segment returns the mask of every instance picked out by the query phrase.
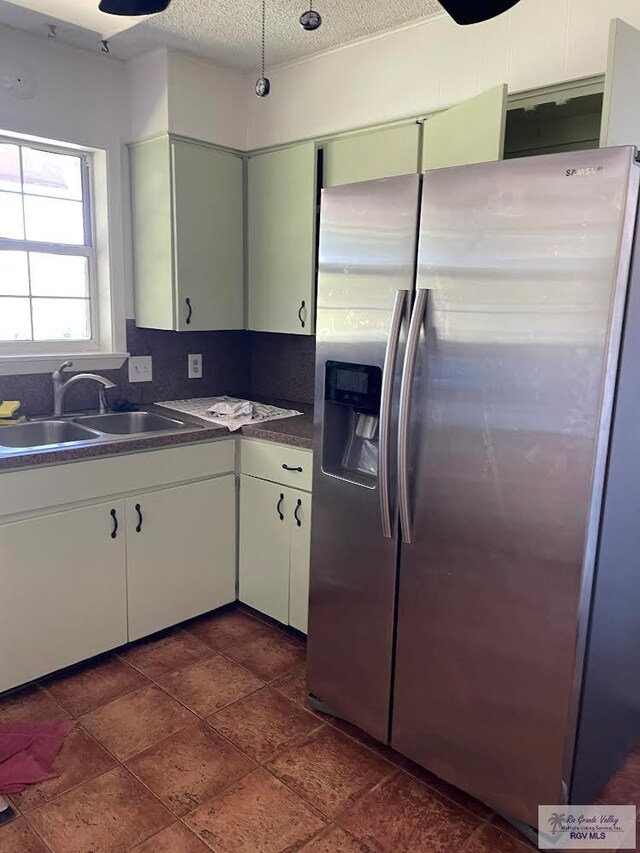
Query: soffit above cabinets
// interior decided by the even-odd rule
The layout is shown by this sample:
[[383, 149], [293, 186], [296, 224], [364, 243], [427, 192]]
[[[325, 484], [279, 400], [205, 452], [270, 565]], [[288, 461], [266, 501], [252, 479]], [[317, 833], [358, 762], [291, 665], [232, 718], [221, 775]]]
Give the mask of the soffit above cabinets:
[[[0, 23], [46, 35], [48, 23], [60, 22], [59, 39], [82, 45], [82, 35], [90, 48], [90, 34], [109, 39], [111, 55], [125, 59], [162, 46], [212, 59], [220, 64], [243, 69], [254, 69], [259, 63], [261, 35], [260, 30], [261, 0], [173, 0], [165, 12], [143, 18], [123, 18], [98, 12], [98, 0], [5, 0], [0, 0]], [[368, 0], [315, 0], [313, 6], [322, 13], [323, 26], [314, 32], [304, 32], [299, 23], [299, 15], [309, 7], [309, 0], [267, 0], [266, 66], [294, 60], [438, 14], [443, 11], [437, 0]]]

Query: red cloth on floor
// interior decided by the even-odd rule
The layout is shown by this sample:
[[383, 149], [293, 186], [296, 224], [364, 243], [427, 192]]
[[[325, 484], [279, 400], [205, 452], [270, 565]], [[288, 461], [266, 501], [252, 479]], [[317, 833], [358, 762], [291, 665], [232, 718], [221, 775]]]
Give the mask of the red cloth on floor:
[[30, 723], [24, 722], [0, 723], [0, 794], [17, 794], [29, 785], [57, 777], [59, 773], [52, 768], [53, 761], [58, 753], [64, 740], [76, 724], [72, 721], [49, 723]]

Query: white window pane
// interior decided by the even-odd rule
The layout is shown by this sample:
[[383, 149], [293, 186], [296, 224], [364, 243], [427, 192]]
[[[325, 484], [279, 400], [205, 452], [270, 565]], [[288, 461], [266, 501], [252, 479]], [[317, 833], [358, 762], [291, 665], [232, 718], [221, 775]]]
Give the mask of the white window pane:
[[90, 338], [90, 324], [89, 301], [82, 299], [58, 299], [34, 298], [32, 301], [34, 340], [85, 340]]
[[24, 196], [26, 231], [26, 239], [52, 243], [63, 243], [77, 245], [84, 245], [84, 233], [83, 206], [81, 202], [62, 200], [32, 196]]
[[0, 297], [0, 340], [5, 341], [18, 341], [31, 339], [31, 322], [28, 298], [20, 298]]
[[74, 156], [61, 154], [23, 147], [23, 187], [25, 193], [63, 198], [82, 200], [81, 158]]
[[8, 190], [16, 192], [21, 192], [21, 187], [19, 152], [19, 146], [5, 143], [0, 143], [0, 190]]
[[14, 239], [24, 239], [24, 229], [22, 207], [22, 196], [13, 193], [5, 192], [0, 192], [0, 237]]
[[88, 263], [87, 258], [79, 256], [69, 256], [31, 252], [29, 256], [31, 279], [31, 292], [33, 296], [88, 297]]
[[27, 256], [27, 252], [11, 251], [0, 251], [0, 295], [29, 295], [29, 276]]

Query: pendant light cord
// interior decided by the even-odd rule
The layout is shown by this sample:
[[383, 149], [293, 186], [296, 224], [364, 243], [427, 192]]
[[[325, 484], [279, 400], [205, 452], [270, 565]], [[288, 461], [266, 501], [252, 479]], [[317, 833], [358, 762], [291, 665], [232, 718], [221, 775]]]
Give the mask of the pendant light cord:
[[262, 27], [261, 50], [261, 75], [264, 79], [265, 73], [265, 40], [266, 18], [266, 0], [262, 0]]

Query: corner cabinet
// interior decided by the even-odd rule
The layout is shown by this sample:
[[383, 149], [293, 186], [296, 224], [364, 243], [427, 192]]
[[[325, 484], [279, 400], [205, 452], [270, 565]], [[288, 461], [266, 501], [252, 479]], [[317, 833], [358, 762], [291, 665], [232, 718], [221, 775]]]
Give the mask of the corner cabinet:
[[[241, 447], [240, 512], [239, 600], [302, 633], [307, 633], [311, 531], [311, 496], [310, 492], [312, 461], [312, 452], [243, 439]], [[301, 489], [290, 486], [299, 478]], [[280, 482], [263, 478], [269, 476]]]
[[248, 325], [250, 330], [310, 335], [314, 334], [315, 317], [317, 182], [317, 152], [315, 142], [251, 156], [248, 161], [247, 197], [248, 201], [247, 231], [248, 251]]
[[164, 136], [130, 146], [136, 321], [142, 327], [182, 331], [242, 329], [244, 324], [243, 221], [243, 157], [203, 144]]

